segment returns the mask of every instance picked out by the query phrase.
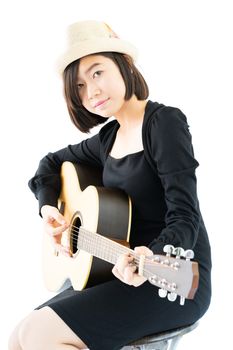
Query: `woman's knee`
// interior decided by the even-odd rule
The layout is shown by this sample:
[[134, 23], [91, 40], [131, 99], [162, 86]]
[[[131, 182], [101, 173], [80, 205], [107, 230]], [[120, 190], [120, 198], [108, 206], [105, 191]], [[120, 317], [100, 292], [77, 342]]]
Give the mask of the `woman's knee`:
[[18, 335], [19, 339], [19, 343], [23, 350], [35, 349], [36, 350], [42, 349], [46, 350], [59, 339], [59, 333], [54, 331], [56, 325], [54, 321], [49, 314], [53, 311], [50, 308], [46, 307], [38, 310], [33, 311], [24, 321], [19, 328]]
[[13, 332], [10, 336], [8, 342], [8, 350], [22, 350], [22, 349], [19, 343], [18, 334], [17, 332]]
[[12, 333], [10, 335], [8, 341], [8, 349], [11, 350], [22, 350], [22, 349], [19, 342], [19, 330], [21, 326], [24, 321], [24, 318], [14, 329]]
[[[52, 309], [48, 307], [45, 307], [38, 310], [33, 311], [22, 323], [19, 328], [18, 332], [19, 344], [23, 350], [45, 350], [53, 348], [57, 345], [64, 344], [68, 344], [76, 346], [77, 349], [82, 349], [86, 348], [84, 344]], [[17, 349], [11, 349], [14, 350], [19, 350]]]

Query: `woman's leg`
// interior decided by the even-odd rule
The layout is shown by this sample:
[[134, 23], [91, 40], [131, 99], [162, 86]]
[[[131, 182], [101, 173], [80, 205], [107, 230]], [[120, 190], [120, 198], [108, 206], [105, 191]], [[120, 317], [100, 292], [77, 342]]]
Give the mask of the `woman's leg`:
[[22, 350], [22, 349], [19, 343], [19, 336], [18, 336], [20, 328], [23, 323], [25, 319], [23, 319], [16, 327], [10, 336], [8, 343], [8, 349], [11, 350]]
[[50, 349], [68, 350], [87, 349], [87, 346], [82, 341], [63, 321], [50, 307], [46, 306], [38, 310], [35, 310], [18, 325], [12, 335], [9, 341], [9, 350], [52, 350]]

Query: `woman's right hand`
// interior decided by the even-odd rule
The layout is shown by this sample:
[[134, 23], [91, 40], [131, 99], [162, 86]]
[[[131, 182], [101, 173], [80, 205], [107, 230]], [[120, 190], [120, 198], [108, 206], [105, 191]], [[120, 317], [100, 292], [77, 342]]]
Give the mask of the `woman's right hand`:
[[62, 232], [65, 231], [69, 226], [69, 225], [65, 218], [59, 211], [57, 208], [49, 205], [44, 205], [41, 209], [41, 214], [43, 219], [45, 232], [51, 237], [52, 241], [53, 244], [56, 251], [70, 257], [70, 253], [69, 246], [65, 246], [61, 244]]

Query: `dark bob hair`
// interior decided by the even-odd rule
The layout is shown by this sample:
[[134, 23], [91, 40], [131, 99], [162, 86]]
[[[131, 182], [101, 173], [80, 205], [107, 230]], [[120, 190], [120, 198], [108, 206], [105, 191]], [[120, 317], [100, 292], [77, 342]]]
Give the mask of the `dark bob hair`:
[[[63, 73], [64, 89], [64, 95], [67, 105], [68, 111], [72, 121], [77, 128], [84, 133], [88, 133], [90, 129], [102, 123], [106, 122], [107, 118], [101, 117], [100, 115], [89, 112], [82, 104], [76, 85], [78, 68], [80, 63], [80, 58], [67, 66]], [[115, 62], [119, 69], [124, 81], [126, 89], [125, 98], [126, 102], [135, 94], [139, 101], [147, 98], [149, 94], [149, 90], [145, 80], [134, 64], [132, 59], [129, 55], [113, 52], [101, 52], [94, 55], [101, 55], [110, 58]]]

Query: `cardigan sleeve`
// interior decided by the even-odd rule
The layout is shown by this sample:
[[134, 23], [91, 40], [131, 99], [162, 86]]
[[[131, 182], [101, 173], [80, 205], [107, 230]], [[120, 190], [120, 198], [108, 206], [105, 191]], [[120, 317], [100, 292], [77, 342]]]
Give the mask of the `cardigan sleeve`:
[[149, 244], [149, 248], [155, 253], [162, 253], [164, 245], [169, 244], [186, 249], [190, 249], [194, 248], [197, 238], [199, 229], [200, 215], [196, 186], [196, 180], [195, 169], [200, 165], [194, 157], [192, 142], [192, 137], [189, 131], [189, 127], [186, 116], [177, 108], [171, 107], [164, 107], [152, 117], [150, 126], [149, 135], [151, 157], [155, 163], [160, 180], [164, 190], [165, 201], [167, 209], [165, 217], [165, 227], [160, 233], [158, 237]]
[[52, 153], [48, 153], [45, 157], [40, 160], [39, 165], [34, 177], [30, 179], [28, 184], [30, 189], [35, 195], [39, 202], [39, 210], [44, 204], [55, 206], [57, 206], [57, 200], [59, 196], [61, 187], [60, 174], [61, 166], [64, 161], [68, 161], [76, 163], [83, 163], [91, 165], [97, 167], [102, 167], [102, 164], [100, 154], [100, 147], [99, 134], [96, 135], [85, 140], [78, 144], [74, 145], [70, 145], [56, 152]]

